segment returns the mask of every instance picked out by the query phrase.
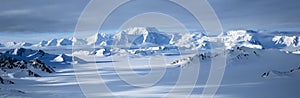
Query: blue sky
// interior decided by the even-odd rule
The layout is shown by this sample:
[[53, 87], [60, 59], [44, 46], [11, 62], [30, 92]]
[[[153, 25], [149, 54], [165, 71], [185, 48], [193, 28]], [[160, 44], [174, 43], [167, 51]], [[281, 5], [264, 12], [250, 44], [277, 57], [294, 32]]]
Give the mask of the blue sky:
[[[73, 32], [75, 28], [78, 18], [86, 5], [88, 4], [89, 0], [1, 0], [0, 7], [0, 25], [1, 39], [7, 36], [14, 36], [15, 39], [19, 36], [29, 36], [42, 33], [49, 34], [56, 32]], [[220, 20], [224, 30], [237, 29], [271, 30], [300, 30], [300, 15], [299, 11], [300, 7], [300, 0], [208, 0], [208, 1], [214, 9]], [[133, 13], [137, 13], [151, 11], [162, 12], [171, 15], [187, 26], [191, 30], [201, 30], [201, 26], [197, 24], [191, 15], [178, 7], [171, 4], [166, 0], [133, 0], [134, 2], [128, 5], [121, 6], [118, 10], [114, 11], [108, 19], [103, 27], [103, 31], [115, 29], [128, 18], [132, 17]], [[142, 22], [141, 26], [153, 23], [159, 23], [163, 25], [167, 25], [166, 29], [172, 28], [172, 23], [165, 22], [161, 22], [161, 20], [156, 20], [146, 19]], [[151, 8], [150, 4], [155, 5]]]

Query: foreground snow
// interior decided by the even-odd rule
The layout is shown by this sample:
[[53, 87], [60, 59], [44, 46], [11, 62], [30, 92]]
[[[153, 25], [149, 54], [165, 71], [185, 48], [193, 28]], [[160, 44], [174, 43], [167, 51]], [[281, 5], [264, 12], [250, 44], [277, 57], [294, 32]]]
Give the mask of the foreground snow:
[[[102, 82], [98, 82], [94, 79], [89, 79], [90, 81], [81, 82], [81, 85], [105, 84], [111, 91], [114, 96], [125, 97], [163, 97], [170, 93], [174, 95], [173, 97], [199, 97], [205, 87], [215, 87], [218, 85], [205, 85], [210, 72], [210, 59], [219, 56], [227, 54], [227, 65], [221, 85], [215, 96], [217, 98], [255, 98], [259, 97], [266, 98], [282, 98], [286, 97], [293, 98], [298, 98], [300, 95], [298, 92], [300, 89], [298, 84], [300, 81], [300, 71], [295, 70], [287, 75], [277, 74], [286, 70], [296, 69], [300, 66], [299, 55], [291, 54], [272, 49], [267, 49], [263, 50], [244, 48], [236, 48], [234, 49], [211, 54], [193, 53], [187, 53], [180, 55], [159, 55], [136, 57], [132, 57], [125, 55], [116, 55], [107, 57], [103, 56], [94, 58], [94, 55], [76, 55], [86, 62], [78, 62], [77, 66], [83, 66], [83, 69], [76, 69], [76, 74], [72, 67], [60, 68], [55, 68], [56, 72], [42, 77], [30, 77], [16, 78], [10, 79], [16, 83], [14, 84], [6, 84], [0, 86], [1, 96], [8, 97], [31, 97], [58, 98], [70, 97], [79, 98], [85, 97], [79, 86], [79, 82], [77, 82], [75, 74], [81, 75], [90, 75], [99, 74], [103, 80]], [[155, 79], [132, 81], [137, 85], [144, 85], [144, 87], [133, 86], [122, 80], [120, 76], [124, 76], [129, 78], [137, 74], [143, 76], [148, 74], [149, 72], [164, 77], [159, 78], [157, 82], [153, 85], [152, 84]], [[180, 77], [180, 73], [188, 73], [184, 84], [177, 85], [178, 89], [172, 90], [177, 81], [178, 77]], [[189, 79], [198, 74], [199, 74], [198, 80], [195, 86]], [[109, 97], [98, 92], [92, 92], [87, 94], [99, 97], [104, 96]], [[261, 76], [266, 72], [273, 72], [267, 77]], [[64, 61], [61, 59], [63, 55], [59, 55], [55, 61]], [[187, 93], [189, 88], [194, 88], [191, 94]], [[167, 70], [162, 76], [161, 73], [165, 69]], [[200, 71], [199, 73], [195, 73], [196, 69]], [[90, 67], [96, 64], [96, 68]], [[96, 69], [99, 72], [92, 72]], [[200, 65], [196, 62], [200, 61]], [[209, 95], [201, 95], [204, 96], [211, 96]]]

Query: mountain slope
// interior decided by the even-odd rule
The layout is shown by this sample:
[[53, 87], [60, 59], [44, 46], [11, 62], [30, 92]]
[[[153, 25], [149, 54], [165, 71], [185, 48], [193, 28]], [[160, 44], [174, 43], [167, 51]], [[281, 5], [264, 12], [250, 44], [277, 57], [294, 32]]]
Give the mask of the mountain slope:
[[83, 39], [79, 39], [74, 37], [71, 38], [72, 44], [73, 45], [86, 45], [88, 42], [87, 41]]
[[9, 79], [13, 79], [27, 77], [40, 77], [46, 74], [53, 73], [56, 71], [41, 61], [37, 59], [35, 59], [27, 61], [17, 58], [14, 57], [6, 54], [0, 53], [0, 84], [15, 84], [15, 82]]
[[62, 58], [63, 56], [64, 62], [53, 62], [53, 60], [55, 61], [54, 59], [60, 56], [61, 55], [51, 54], [47, 53], [42, 50], [35, 50], [23, 48], [18, 48], [14, 49], [11, 49], [5, 52], [4, 55], [5, 55], [15, 58], [19, 60], [23, 60], [27, 62], [31, 61], [32, 60], [38, 60], [43, 62], [48, 65], [52, 66], [63, 65], [68, 65], [72, 63], [72, 61], [73, 61], [71, 56], [69, 56], [62, 54], [61, 53]]
[[54, 62], [72, 62], [72, 58], [64, 54], [61, 54], [59, 55], [52, 60]]
[[59, 39], [57, 45], [55, 46], [65, 46], [72, 45], [73, 41], [72, 43], [72, 40], [67, 39], [63, 38], [64, 39]]

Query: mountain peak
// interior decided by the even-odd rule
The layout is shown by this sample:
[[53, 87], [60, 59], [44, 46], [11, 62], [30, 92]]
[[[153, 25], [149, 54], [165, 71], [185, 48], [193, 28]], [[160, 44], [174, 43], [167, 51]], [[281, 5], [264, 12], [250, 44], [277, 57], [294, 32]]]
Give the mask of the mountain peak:
[[59, 40], [58, 41], [57, 47], [58, 46], [63, 46], [72, 45], [73, 41], [72, 43], [72, 40], [63, 38]]
[[218, 37], [221, 38], [224, 43], [224, 45], [225, 45], [227, 49], [232, 49], [233, 47], [240, 46], [252, 48], [256, 48], [261, 49], [263, 48], [259, 41], [257, 40], [255, 35], [257, 34], [254, 34], [258, 32], [251, 30], [230, 30], [232, 31], [225, 32], [219, 35]]
[[115, 43], [118, 45], [131, 45], [129, 44], [138, 45], [164, 45], [169, 44], [170, 39], [168, 35], [160, 32], [155, 28], [153, 27], [134, 27], [122, 31], [115, 35], [114, 38], [116, 39]]
[[55, 37], [54, 39], [47, 41], [49, 42], [45, 45], [48, 46], [56, 46], [57, 44], [57, 39]]
[[125, 33], [134, 35], [141, 34], [146, 34], [150, 32], [160, 32], [154, 27], [131, 27], [133, 28], [129, 28], [125, 30], [124, 30], [120, 32], [125, 32]]
[[300, 46], [299, 40], [300, 42], [300, 40], [298, 36], [274, 36], [272, 40], [273, 42], [274, 40], [275, 44], [279, 44], [288, 46], [292, 46], [295, 47]]
[[109, 36], [104, 33], [97, 33], [92, 36], [87, 38], [87, 42], [89, 42], [86, 44], [90, 45], [94, 44], [97, 45], [107, 40]]
[[72, 59], [68, 56], [64, 54], [61, 54], [59, 55], [52, 60], [54, 62], [62, 62], [71, 61]]

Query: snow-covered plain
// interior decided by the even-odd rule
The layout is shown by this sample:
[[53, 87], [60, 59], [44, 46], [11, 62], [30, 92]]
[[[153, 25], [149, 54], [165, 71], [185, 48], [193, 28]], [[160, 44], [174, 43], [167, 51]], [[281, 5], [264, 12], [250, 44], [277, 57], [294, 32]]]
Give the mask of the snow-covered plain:
[[[175, 97], [182, 98], [189, 97], [196, 98], [213, 96], [206, 93], [203, 94], [205, 88], [212, 88], [219, 87], [214, 97], [217, 98], [300, 98], [300, 60], [300, 55], [295, 52], [298, 48], [298, 38], [291, 37], [280, 37], [252, 31], [242, 30], [231, 31], [223, 33], [215, 37], [208, 37], [202, 34], [187, 34], [175, 39], [174, 35], [165, 35], [153, 28], [134, 28], [119, 33], [117, 43], [130, 37], [136, 36], [137, 40], [132, 40], [125, 43], [134, 43], [131, 41], [136, 41], [136, 46], [127, 48], [121, 48], [111, 47], [108, 45], [114, 43], [104, 38], [114, 38], [103, 34], [97, 34], [87, 40], [80, 39], [81, 44], [96, 44], [100, 47], [88, 49], [84, 46], [73, 51], [71, 47], [61, 43], [74, 44], [69, 41], [79, 40], [75, 38], [68, 40], [44, 41], [45, 45], [55, 45], [51, 47], [31, 47], [23, 49], [5, 46], [1, 48], [2, 53], [12, 57], [23, 57], [25, 61], [35, 59], [42, 61], [48, 66], [56, 71], [52, 73], [45, 73], [34, 70], [40, 77], [27, 76], [15, 77], [11, 74], [15, 72], [3, 72], [1, 69], [1, 77], [6, 80], [13, 81], [13, 84], [5, 83], [0, 83], [0, 96], [11, 98], [19, 97], [50, 98], [62, 98], [67, 97], [82, 98], [87, 96], [98, 97], [113, 97], [113, 96], [125, 98], [138, 97], [142, 98], [161, 97]], [[221, 69], [226, 68], [220, 85], [206, 85], [209, 80], [209, 76], [223, 70]], [[215, 71], [211, 71], [212, 58], [226, 57], [226, 66], [217, 66]], [[157, 43], [159, 39], [158, 37], [162, 37], [170, 42]], [[102, 93], [106, 90], [101, 86], [105, 85], [110, 93]], [[148, 75], [153, 75], [153, 78], [142, 78]], [[182, 83], [178, 83], [180, 77], [183, 79]], [[218, 47], [210, 47], [215, 44]], [[196, 77], [197, 81], [191, 80]], [[73, 54], [74, 59], [70, 58]], [[211, 50], [217, 50], [212, 53]], [[47, 56], [41, 56], [41, 53], [45, 55]], [[123, 32], [131, 32], [127, 34]], [[220, 47], [224, 45], [224, 49]], [[192, 90], [191, 94], [188, 90]], [[87, 76], [82, 78], [81, 76]]]
[[[111, 91], [113, 95], [121, 97], [163, 97], [170, 93], [176, 83], [178, 78], [182, 72], [189, 72], [191, 76], [196, 74], [191, 71], [200, 66], [198, 80], [195, 86], [193, 84], [177, 85], [180, 89], [171, 92], [177, 97], [185, 97], [189, 94], [187, 90], [189, 88], [194, 88], [190, 96], [191, 97], [196, 97], [200, 96], [209, 75], [210, 63], [210, 57], [205, 57], [195, 56], [189, 53], [178, 56], [165, 56], [159, 55], [148, 57], [131, 58], [127, 56], [99, 57], [94, 58], [94, 55], [84, 56], [79, 56], [87, 62], [85, 62], [79, 65], [88, 67], [84, 69], [77, 69], [75, 73], [71, 66], [63, 68], [55, 68], [56, 72], [40, 77], [31, 77], [15, 78], [9, 79], [15, 82], [15, 84], [1, 84], [1, 96], [6, 97], [38, 97], [42, 96], [46, 98], [51, 98], [76, 97], [80, 98], [85, 97], [80, 88], [78, 83], [87, 84], [94, 84], [94, 81], [77, 82], [75, 74], [79, 74], [91, 75], [96, 74], [89, 67], [96, 63], [97, 67], [98, 73], [100, 75], [104, 82], [99, 84], [105, 84]], [[284, 98], [282, 97], [296, 98], [300, 96], [298, 92], [300, 88], [298, 84], [300, 81], [300, 70], [296, 70], [290, 73], [287, 73], [283, 75], [271, 74], [265, 77], [262, 76], [264, 72], [273, 71], [289, 71], [294, 68], [298, 68], [300, 63], [299, 59], [300, 55], [289, 54], [275, 50], [267, 50], [245, 49], [245, 51], [233, 50], [233, 52], [228, 52], [227, 64], [223, 79], [219, 89], [214, 97], [227, 98], [251, 98], [255, 97], [268, 98]], [[119, 75], [128, 76], [132, 76], [136, 74], [145, 75], [150, 71], [154, 71], [154, 74], [161, 75], [160, 71], [166, 68], [166, 71], [163, 76], [155, 85], [147, 87], [136, 87], [128, 84], [121, 79], [120, 79]], [[170, 64], [174, 61], [186, 58], [193, 57], [193, 61], [189, 61], [192, 63], [186, 63]], [[100, 91], [93, 96], [103, 96]], [[250, 55], [238, 57], [238, 55], [247, 53]], [[120, 67], [117, 73], [114, 69], [115, 66]], [[178, 65], [182, 65], [184, 64], [188, 64], [183, 67], [178, 67]], [[208, 87], [213, 87], [217, 85], [208, 85]], [[147, 84], [144, 80], [141, 84]], [[202, 63], [198, 65], [197, 60]], [[166, 58], [164, 59], [154, 59], [156, 58]], [[149, 80], [149, 85], [153, 82]], [[187, 80], [185, 81], [189, 83], [191, 81]], [[126, 67], [128, 64], [131, 68]], [[252, 53], [256, 50], [256, 54]], [[187, 78], [190, 76], [183, 76]]]

